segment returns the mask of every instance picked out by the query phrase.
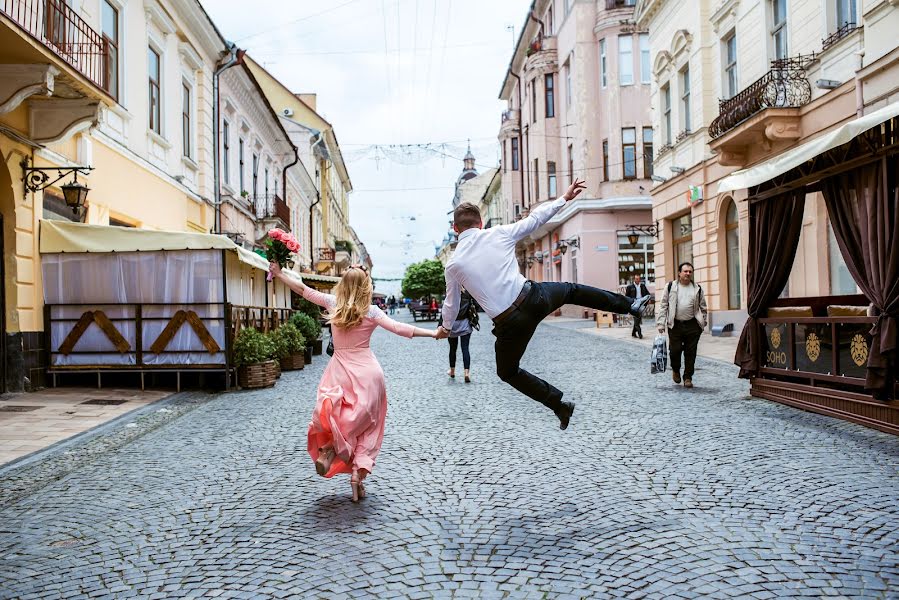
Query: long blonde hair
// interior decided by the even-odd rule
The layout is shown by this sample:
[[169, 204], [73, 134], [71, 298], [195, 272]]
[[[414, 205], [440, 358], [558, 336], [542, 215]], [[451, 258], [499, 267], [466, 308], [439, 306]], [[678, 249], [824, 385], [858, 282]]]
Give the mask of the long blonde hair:
[[348, 329], [359, 325], [370, 309], [373, 292], [373, 283], [366, 271], [358, 267], [351, 267], [344, 274], [335, 289], [336, 303], [329, 316], [330, 324], [339, 328]]

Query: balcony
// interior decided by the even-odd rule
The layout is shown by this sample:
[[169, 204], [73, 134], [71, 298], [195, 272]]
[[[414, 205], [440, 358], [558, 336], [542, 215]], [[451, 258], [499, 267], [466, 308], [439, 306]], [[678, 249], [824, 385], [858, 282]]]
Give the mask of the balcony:
[[264, 220], [279, 220], [282, 229], [290, 232], [291, 224], [291, 214], [287, 203], [275, 194], [255, 196], [253, 203], [255, 208], [256, 218]]
[[316, 248], [315, 253], [315, 259], [316, 263], [331, 263], [335, 262], [335, 255], [336, 253], [334, 248], [326, 247]]
[[492, 227], [498, 226], [503, 224], [501, 218], [497, 217], [491, 217], [484, 225], [484, 229], [488, 229]]
[[334, 258], [335, 263], [339, 266], [349, 266], [354, 248], [350, 241], [342, 240], [335, 241]]
[[516, 109], [508, 109], [502, 112], [501, 121], [501, 126], [499, 134], [499, 139], [505, 139], [518, 135], [520, 123], [520, 111]]
[[0, 0], [0, 13], [72, 67], [98, 88], [104, 91], [108, 89], [108, 80], [109, 46], [105, 39], [85, 22], [64, 0]]
[[857, 24], [853, 22], [845, 22], [842, 26], [826, 38], [822, 40], [822, 52], [827, 50], [831, 47], [835, 45], [841, 40], [849, 35], [858, 28]]
[[636, 4], [636, 0], [605, 0], [606, 10], [611, 10], [623, 8], [633, 8]]
[[546, 37], [538, 36], [528, 47], [526, 54], [527, 58], [524, 64], [524, 71], [528, 79], [535, 74], [543, 74], [557, 71], [557, 39], [553, 36]]
[[758, 146], [769, 152], [774, 142], [790, 142], [800, 138], [799, 109], [811, 100], [811, 87], [806, 75], [806, 67], [817, 58], [813, 55], [772, 61], [770, 70], [762, 77], [730, 99], [719, 101], [719, 116], [712, 121], [708, 131], [711, 138], [710, 147], [719, 154], [719, 164], [726, 166], [742, 166], [747, 164], [749, 147]]

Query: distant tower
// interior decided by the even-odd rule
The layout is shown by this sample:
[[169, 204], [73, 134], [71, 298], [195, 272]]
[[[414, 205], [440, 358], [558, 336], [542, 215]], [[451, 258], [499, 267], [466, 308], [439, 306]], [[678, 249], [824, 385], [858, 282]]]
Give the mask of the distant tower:
[[460, 197], [460, 185], [465, 182], [477, 176], [478, 173], [475, 167], [475, 157], [471, 150], [469, 140], [467, 152], [463, 159], [463, 170], [457, 179], [455, 186], [455, 192], [453, 200], [453, 207], [455, 208], [461, 202]]

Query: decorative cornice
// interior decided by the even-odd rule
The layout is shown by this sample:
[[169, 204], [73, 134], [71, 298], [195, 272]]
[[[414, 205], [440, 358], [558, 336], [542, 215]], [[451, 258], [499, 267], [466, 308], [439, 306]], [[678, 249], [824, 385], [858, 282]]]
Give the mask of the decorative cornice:
[[737, 11], [739, 4], [739, 0], [724, 0], [721, 4], [711, 16], [709, 20], [713, 27], [714, 33], [719, 33], [721, 26], [726, 19], [731, 18], [735, 20], [737, 15]]
[[183, 61], [187, 66], [195, 71], [203, 69], [203, 59], [200, 56], [189, 43], [182, 41], [179, 44], [179, 53], [183, 60]]
[[144, 7], [148, 21], [156, 26], [162, 33], [167, 35], [174, 33], [177, 29], [175, 24], [162, 7], [158, 4], [157, 0], [144, 0]]

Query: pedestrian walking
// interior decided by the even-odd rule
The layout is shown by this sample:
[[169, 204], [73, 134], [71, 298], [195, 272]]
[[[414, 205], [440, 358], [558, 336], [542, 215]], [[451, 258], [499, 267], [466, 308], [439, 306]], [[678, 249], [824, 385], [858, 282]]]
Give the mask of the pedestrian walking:
[[[641, 282], [641, 276], [637, 274], [634, 275], [632, 283], [627, 286], [625, 293], [626, 296], [632, 299], [640, 298], [649, 295], [646, 285]], [[643, 338], [641, 326], [642, 322], [642, 314], [633, 317], [632, 337]]]
[[693, 267], [691, 263], [685, 262], [678, 266], [678, 280], [668, 283], [662, 296], [657, 321], [659, 333], [668, 333], [669, 341], [670, 360], [673, 381], [678, 385], [682, 381], [680, 371], [682, 353], [684, 362], [683, 385], [687, 388], [693, 388], [693, 377], [699, 339], [706, 325], [708, 313], [706, 301], [701, 286], [693, 282]]
[[454, 229], [458, 236], [456, 249], [445, 269], [447, 294], [444, 302], [443, 319], [437, 337], [449, 337], [460, 300], [460, 290], [463, 286], [493, 320], [494, 327], [497, 374], [505, 382], [554, 411], [563, 430], [567, 428], [575, 406], [573, 402], [562, 400], [563, 392], [520, 367], [520, 361], [539, 323], [547, 316], [565, 304], [573, 304], [607, 312], [638, 314], [649, 300], [649, 295], [632, 301], [622, 295], [580, 284], [563, 282], [534, 282], [526, 280], [520, 273], [515, 254], [516, 243], [544, 224], [569, 201], [577, 197], [585, 187], [583, 181], [574, 181], [563, 196], [554, 201], [544, 203], [533, 209], [527, 217], [517, 222], [484, 230], [479, 209], [469, 202], [461, 203], [454, 211]]
[[472, 296], [463, 288], [460, 295], [459, 309], [448, 338], [449, 348], [449, 369], [447, 374], [451, 378], [455, 378], [455, 370], [457, 355], [457, 349], [461, 342], [465, 383], [470, 383], [470, 367], [471, 361], [469, 348], [472, 331], [472, 325], [469, 318], [469, 313], [472, 307]]
[[386, 382], [382, 368], [370, 348], [370, 337], [378, 326], [403, 337], [436, 337], [436, 331], [419, 328], [392, 320], [379, 308], [371, 305], [373, 289], [372, 281], [364, 266], [353, 266], [345, 272], [336, 287], [334, 295], [320, 293], [284, 275], [277, 263], [271, 263], [269, 272], [295, 292], [327, 310], [333, 333], [334, 353], [323, 374], [319, 384], [317, 401], [307, 433], [307, 447], [319, 475], [330, 478], [339, 473], [351, 473], [352, 501], [357, 502], [365, 496], [364, 480], [372, 470], [383, 440], [387, 406]]
[[395, 296], [391, 295], [388, 299], [388, 303], [387, 301], [390, 316], [394, 315], [397, 307], [397, 300]]

